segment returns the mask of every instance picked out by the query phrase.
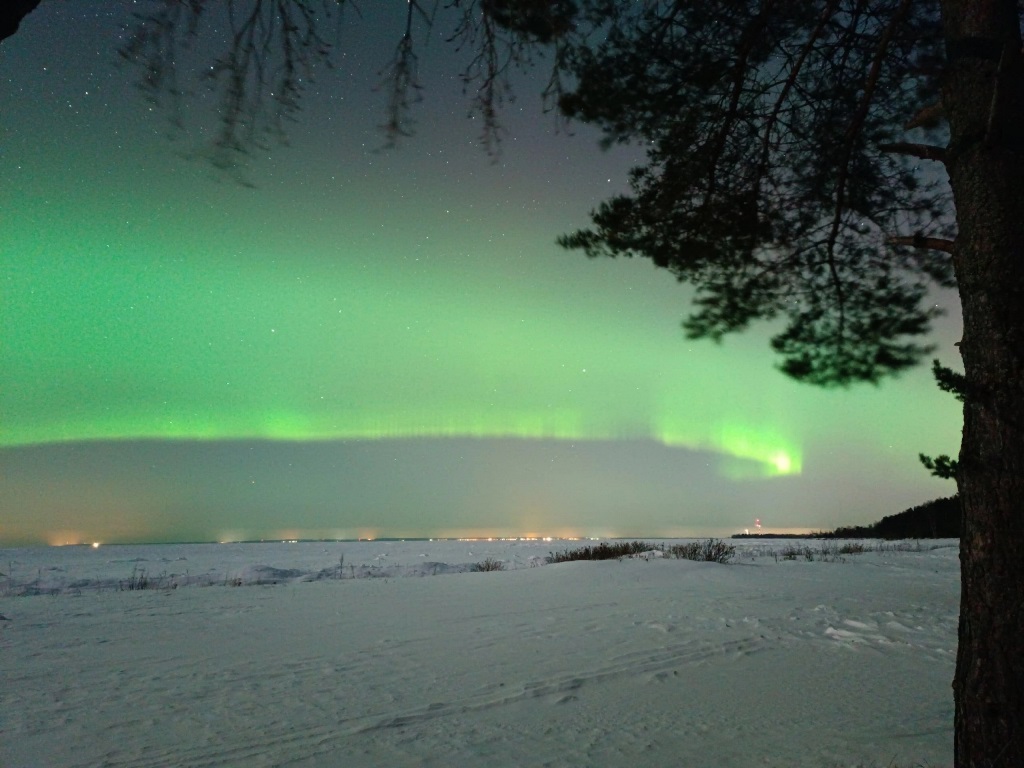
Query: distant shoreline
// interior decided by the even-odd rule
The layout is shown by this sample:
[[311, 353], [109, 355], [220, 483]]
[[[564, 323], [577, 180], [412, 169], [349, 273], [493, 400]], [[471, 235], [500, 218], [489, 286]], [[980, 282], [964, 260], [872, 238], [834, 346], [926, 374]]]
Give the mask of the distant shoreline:
[[588, 542], [611, 541], [655, 541], [698, 540], [733, 538], [764, 538], [783, 539], [828, 538], [832, 534], [824, 533], [783, 533], [747, 534], [739, 533], [728, 536], [568, 536], [522, 536], [408, 537], [340, 538], [262, 539], [229, 540], [153, 541], [82, 542], [71, 542], [62, 544], [34, 543], [30, 544], [0, 543], [0, 549], [47, 547], [62, 548], [81, 548], [85, 549], [118, 547], [161, 546], [295, 544], [373, 543], [418, 542], [477, 542], [481, 541], [506, 542]]

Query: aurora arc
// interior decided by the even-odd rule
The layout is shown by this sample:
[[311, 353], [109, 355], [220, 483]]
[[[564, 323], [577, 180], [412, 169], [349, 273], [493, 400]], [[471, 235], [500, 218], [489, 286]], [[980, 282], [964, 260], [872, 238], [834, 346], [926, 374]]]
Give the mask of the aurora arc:
[[[777, 428], [746, 425], [706, 402], [689, 414], [694, 393], [672, 396], [680, 381], [665, 373], [640, 369], [625, 377], [615, 355], [629, 357], [630, 339], [626, 333], [612, 345], [588, 343], [584, 335], [552, 341], [548, 319], [534, 314], [515, 323], [492, 306], [492, 323], [482, 323], [474, 302], [449, 301], [443, 317], [431, 306], [429, 324], [423, 321], [436, 286], [403, 298], [403, 308], [382, 313], [372, 308], [381, 297], [363, 286], [347, 295], [337, 280], [274, 290], [276, 308], [267, 309], [256, 288], [249, 297], [235, 285], [229, 292], [204, 265], [187, 279], [175, 265], [172, 285], [206, 285], [206, 297], [229, 293], [245, 306], [246, 323], [232, 322], [228, 312], [200, 295], [167, 296], [168, 269], [154, 269], [154, 285], [146, 285], [151, 268], [103, 270], [100, 282], [65, 265], [58, 279], [38, 263], [19, 272], [47, 282], [45, 297], [28, 285], [14, 295], [33, 296], [66, 309], [41, 328], [5, 316], [5, 327], [19, 330], [8, 340], [5, 367], [16, 383], [6, 393], [0, 444], [10, 446], [72, 441], [146, 439], [201, 440], [261, 439], [299, 441], [455, 437], [581, 440], [651, 439], [667, 445], [712, 452], [758, 465], [736, 472], [734, 461], [722, 466], [731, 476], [800, 473], [800, 445]], [[124, 288], [130, 282], [132, 297], [125, 311], [135, 318], [110, 317]], [[324, 316], [344, 316], [333, 329], [325, 328]], [[28, 314], [45, 312], [44, 305], [19, 307]]]
[[[236, 258], [209, 258], [197, 238], [193, 249], [168, 254], [155, 247], [130, 259], [78, 234], [73, 259], [49, 257], [72, 248], [61, 236], [29, 258], [5, 264], [11, 298], [0, 311], [8, 335], [2, 359], [14, 385], [5, 393], [0, 446], [104, 440], [220, 440], [329, 441], [451, 437], [549, 439], [571, 441], [649, 439], [667, 446], [720, 453], [727, 459], [719, 468], [731, 478], [798, 474], [801, 468], [800, 444], [776, 424], [750, 423], [722, 403], [751, 400], [748, 393], [728, 397], [728, 384], [688, 370], [686, 356], [658, 354], [659, 344], [680, 345], [678, 330], [666, 324], [667, 338], [638, 349], [635, 330], [605, 326], [598, 335], [600, 301], [579, 316], [562, 317], [556, 296], [509, 283], [497, 294], [480, 287], [494, 279], [485, 264], [463, 259], [461, 280], [453, 283], [428, 254], [394, 264], [369, 246], [344, 259], [310, 238], [288, 257], [273, 249], [242, 267]], [[603, 264], [637, 281], [640, 264]], [[168, 237], [155, 233], [146, 242], [165, 243]]]

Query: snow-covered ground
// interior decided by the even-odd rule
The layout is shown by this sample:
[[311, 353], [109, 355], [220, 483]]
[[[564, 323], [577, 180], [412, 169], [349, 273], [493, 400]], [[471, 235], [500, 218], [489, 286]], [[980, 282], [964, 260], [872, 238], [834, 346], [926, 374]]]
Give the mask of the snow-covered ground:
[[[736, 541], [741, 553], [730, 566], [661, 558], [544, 564], [547, 553], [588, 542], [413, 541], [68, 547], [0, 550], [0, 764], [3, 768], [84, 766], [780, 766], [941, 766], [952, 764], [952, 679], [955, 656], [959, 568], [955, 541], [925, 542], [920, 550], [867, 552], [823, 560], [779, 557], [786, 546], [820, 546], [820, 542]], [[506, 571], [470, 572], [487, 557], [503, 561]]]

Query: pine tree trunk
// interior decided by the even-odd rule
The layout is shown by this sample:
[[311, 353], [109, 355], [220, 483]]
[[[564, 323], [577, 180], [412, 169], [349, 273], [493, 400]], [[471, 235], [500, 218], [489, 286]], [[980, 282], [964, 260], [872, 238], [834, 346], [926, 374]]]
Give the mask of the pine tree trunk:
[[954, 684], [955, 714], [955, 765], [959, 768], [1024, 767], [1024, 358], [1024, 70], [1016, 0], [941, 0], [948, 65], [941, 99], [950, 124], [948, 168], [960, 229], [953, 255], [963, 311], [964, 331], [960, 347], [967, 381], [963, 436], [957, 480], [964, 515], [960, 551], [962, 578], [958, 655]]

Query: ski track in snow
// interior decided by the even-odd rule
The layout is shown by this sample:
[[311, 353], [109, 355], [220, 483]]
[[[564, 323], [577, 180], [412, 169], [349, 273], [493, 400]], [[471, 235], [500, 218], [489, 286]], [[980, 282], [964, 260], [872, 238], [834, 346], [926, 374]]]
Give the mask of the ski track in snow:
[[[301, 566], [277, 586], [129, 591], [74, 589], [63, 594], [0, 598], [0, 700], [0, 764], [6, 768], [207, 766], [474, 765], [624, 766], [655, 761], [688, 766], [873, 766], [952, 763], [952, 681], [959, 587], [956, 549], [948, 546], [932, 551], [853, 555], [840, 562], [791, 562], [748, 556], [729, 566], [675, 560], [579, 562], [493, 573], [459, 573], [431, 578], [343, 579], [307, 583]], [[111, 574], [96, 574], [95, 583], [109, 584]]]

